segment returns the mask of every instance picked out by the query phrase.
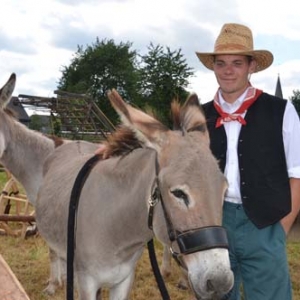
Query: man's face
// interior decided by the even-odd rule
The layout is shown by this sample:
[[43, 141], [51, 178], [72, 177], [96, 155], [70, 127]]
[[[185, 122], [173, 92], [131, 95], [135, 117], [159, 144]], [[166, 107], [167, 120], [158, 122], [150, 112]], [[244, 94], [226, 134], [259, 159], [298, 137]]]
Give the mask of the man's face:
[[214, 72], [218, 83], [221, 89], [224, 99], [229, 102], [233, 102], [244, 92], [248, 85], [249, 77], [248, 79], [249, 74], [253, 73], [255, 69], [256, 62], [248, 57], [243, 55], [216, 55], [214, 62]]

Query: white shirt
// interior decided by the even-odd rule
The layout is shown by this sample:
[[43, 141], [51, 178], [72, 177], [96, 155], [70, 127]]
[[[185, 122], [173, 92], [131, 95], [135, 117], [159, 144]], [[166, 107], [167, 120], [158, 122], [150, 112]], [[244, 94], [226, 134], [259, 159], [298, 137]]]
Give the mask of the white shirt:
[[[284, 149], [286, 158], [288, 175], [291, 178], [300, 178], [300, 122], [299, 117], [293, 105], [290, 101], [287, 101], [283, 119], [283, 135]], [[237, 121], [232, 121], [230, 122], [225, 122], [224, 125], [227, 137], [227, 145], [226, 164], [224, 173], [227, 179], [229, 187], [228, 188], [225, 197], [225, 201], [236, 203], [242, 203], [240, 189], [240, 178], [238, 160], [237, 150], [239, 133], [242, 125]], [[232, 104], [226, 102], [219, 91], [219, 102], [224, 112], [232, 113], [238, 109], [243, 102], [247, 92], [247, 90]], [[244, 117], [246, 113], [242, 115]]]

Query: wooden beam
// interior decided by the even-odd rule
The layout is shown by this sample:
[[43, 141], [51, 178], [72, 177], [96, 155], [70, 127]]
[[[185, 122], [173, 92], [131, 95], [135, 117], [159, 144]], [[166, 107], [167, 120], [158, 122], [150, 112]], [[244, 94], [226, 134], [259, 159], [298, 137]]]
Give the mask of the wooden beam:
[[7, 222], [11, 221], [14, 222], [34, 222], [35, 220], [35, 216], [31, 215], [15, 215], [1, 214], [0, 217], [0, 221]]

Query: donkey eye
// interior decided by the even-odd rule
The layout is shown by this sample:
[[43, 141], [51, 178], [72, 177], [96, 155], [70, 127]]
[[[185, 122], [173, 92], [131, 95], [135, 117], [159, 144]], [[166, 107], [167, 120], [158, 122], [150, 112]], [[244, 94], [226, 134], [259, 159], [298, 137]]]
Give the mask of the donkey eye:
[[182, 200], [185, 204], [187, 207], [189, 204], [189, 200], [187, 194], [183, 191], [179, 189], [174, 189], [176, 190], [171, 190], [171, 193], [177, 198]]

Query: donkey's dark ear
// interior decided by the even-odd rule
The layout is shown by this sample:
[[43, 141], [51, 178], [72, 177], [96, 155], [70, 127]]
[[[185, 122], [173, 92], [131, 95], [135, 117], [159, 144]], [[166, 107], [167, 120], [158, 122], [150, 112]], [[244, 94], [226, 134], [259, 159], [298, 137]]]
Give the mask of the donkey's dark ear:
[[11, 98], [14, 90], [16, 81], [16, 77], [15, 73], [12, 73], [8, 80], [3, 86], [0, 90], [0, 107], [5, 107]]

